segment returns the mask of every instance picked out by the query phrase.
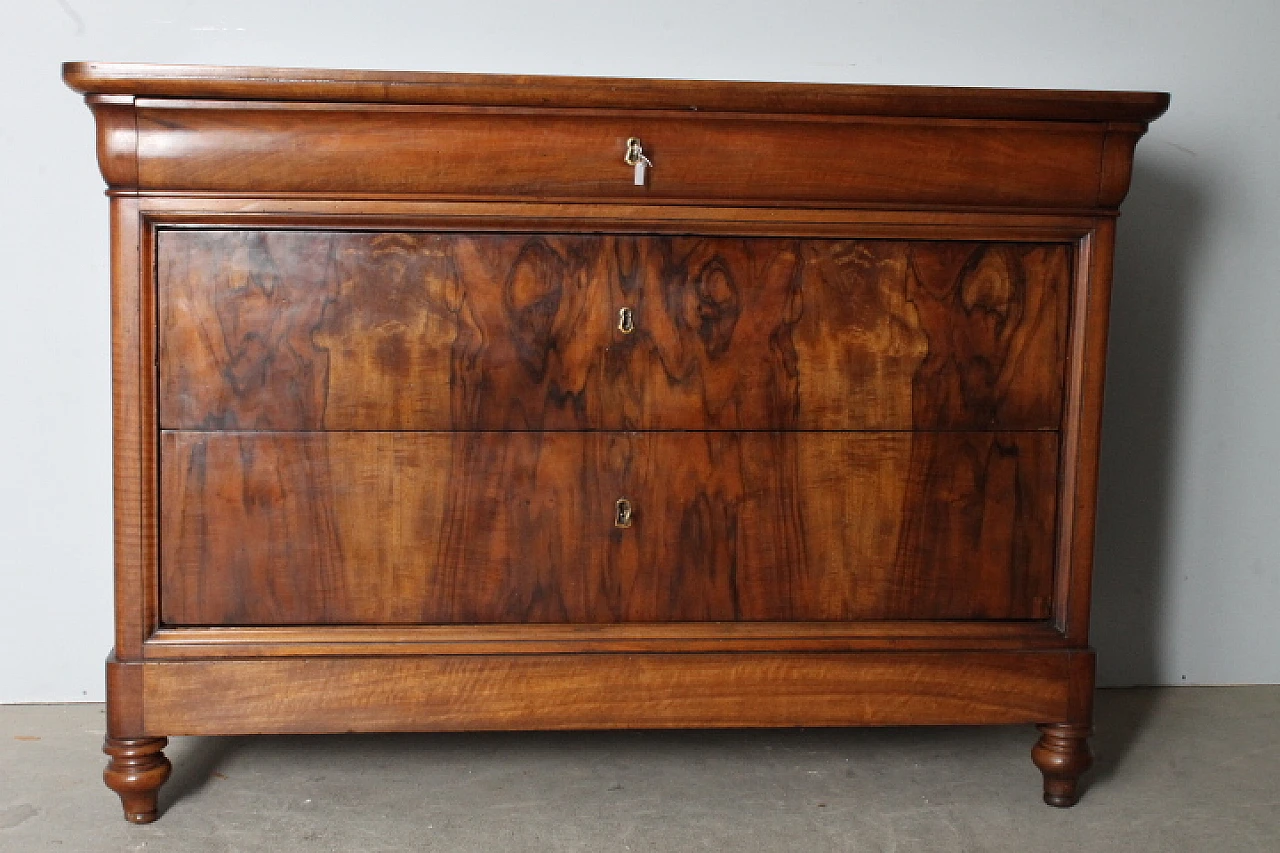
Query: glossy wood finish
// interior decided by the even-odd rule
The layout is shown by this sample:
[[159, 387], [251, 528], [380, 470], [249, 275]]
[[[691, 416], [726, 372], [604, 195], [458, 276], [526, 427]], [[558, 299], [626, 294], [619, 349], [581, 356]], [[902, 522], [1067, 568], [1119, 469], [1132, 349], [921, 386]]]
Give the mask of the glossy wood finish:
[[97, 134], [97, 159], [100, 170], [110, 186], [134, 187], [138, 184], [137, 123], [134, 100], [131, 96], [95, 94], [87, 97], [86, 101], [94, 115]]
[[106, 785], [120, 796], [126, 820], [138, 824], [152, 823], [158, 817], [157, 796], [159, 789], [171, 774], [171, 763], [162, 751], [167, 744], [166, 737], [117, 739], [109, 736], [105, 739], [103, 750], [110, 758], [108, 766], [104, 769], [103, 778]]
[[[157, 229], [268, 229], [468, 232], [505, 233], [651, 235], [916, 240], [1077, 243], [1111, 215], [1104, 212], [1063, 210], [1054, 212], [888, 208], [784, 208], [753, 206], [701, 206], [637, 202], [598, 202], [483, 201], [352, 197], [339, 199], [310, 197], [252, 198], [200, 194], [196, 196], [140, 194], [137, 200], [146, 224]], [[109, 191], [108, 195], [121, 196], [125, 192]]]
[[[161, 422], [165, 428], [206, 429], [1053, 429], [1059, 424], [1071, 254], [1067, 245], [1046, 244], [540, 235], [185, 230], [162, 232], [159, 243]], [[633, 312], [633, 332], [619, 331], [619, 311]]]
[[[95, 111], [98, 161], [112, 196], [113, 372], [116, 535], [116, 651], [108, 663], [108, 778], [134, 819], [148, 819], [168, 767], [161, 738], [173, 734], [374, 730], [1035, 722], [1045, 727], [1035, 754], [1051, 804], [1070, 805], [1087, 762], [1094, 666], [1088, 632], [1100, 412], [1116, 208], [1128, 189], [1134, 145], [1168, 95], [508, 77], [69, 63], [63, 73]], [[642, 188], [620, 158], [629, 135], [640, 135], [655, 165]], [[635, 508], [630, 528], [612, 527], [613, 502], [625, 495]], [[635, 331], [616, 330], [619, 309], [632, 308]], [[161, 616], [209, 621], [207, 625], [162, 625]]]
[[111, 256], [112, 402], [112, 429], [114, 553], [115, 653], [129, 657], [140, 657], [142, 644], [156, 623], [155, 601], [151, 593], [158, 570], [157, 549], [157, 446], [154, 333], [154, 290], [148, 282], [142, 257], [150, 237], [143, 231], [137, 199], [117, 198], [110, 201]]
[[[145, 730], [187, 735], [372, 731], [469, 731], [512, 728], [545, 730], [643, 728], [1018, 723], [1063, 717], [1069, 704], [1066, 685], [1075, 663], [1072, 652], [867, 653], [852, 655], [774, 653], [606, 655], [441, 655], [421, 657], [275, 659], [139, 663], [147, 699]], [[209, 696], [235, 697], [235, 701], [211, 702]]]
[[[436, 623], [1047, 618], [1051, 590], [1056, 436], [1038, 433], [597, 433], [345, 433], [294, 435], [181, 432], [162, 435], [162, 603], [166, 624]], [[626, 497], [635, 508], [634, 524], [624, 530], [614, 526], [615, 500]]]
[[662, 653], [677, 647], [686, 652], [755, 652], [762, 651], [843, 652], [883, 650], [889, 644], [898, 651], [976, 651], [1058, 650], [1071, 648], [1050, 622], [1015, 620], [862, 620], [842, 622], [748, 621], [578, 624], [520, 623], [409, 625], [345, 625], [160, 627], [149, 639], [144, 649], [146, 660], [182, 660], [259, 656], [485, 654], [608, 653]]
[[[277, 104], [140, 100], [136, 112], [138, 188], [150, 191], [427, 195], [465, 198], [632, 199], [707, 203], [890, 204], [1092, 208], [1108, 203], [1099, 194], [1107, 128], [1093, 123], [1015, 124], [996, 130], [987, 125], [956, 120], [715, 117], [701, 114], [559, 113], [485, 109]], [[645, 186], [635, 186], [624, 156], [629, 137], [639, 137], [654, 163]], [[1030, 160], [1012, 153], [1034, 148], [1044, 159]]]
[[1089, 726], [1058, 724], [1043, 724], [1037, 727], [1042, 734], [1032, 751], [1033, 761], [1044, 776], [1044, 800], [1046, 804], [1061, 808], [1075, 805], [1079, 797], [1078, 786], [1080, 776], [1092, 766], [1093, 760], [1087, 739], [1092, 733]]
[[1116, 228], [1114, 220], [1104, 221], [1082, 241], [1072, 305], [1074, 323], [1067, 388], [1067, 409], [1062, 438], [1062, 501], [1059, 527], [1058, 580], [1055, 592], [1055, 622], [1075, 645], [1088, 645], [1097, 490], [1112, 270]]
[[1149, 122], [1163, 113], [1170, 101], [1167, 93], [1107, 91], [1033, 90], [944, 87], [775, 83], [413, 72], [86, 62], [65, 62], [62, 71], [66, 83], [78, 92], [142, 96], [241, 100], [422, 104], [495, 107], [500, 106], [809, 114], [1108, 122], [1113, 121]]
[[[712, 203], [739, 201], [835, 204], [940, 204], [954, 206], [1115, 207], [1127, 191], [1132, 148], [1146, 124], [1167, 108], [1167, 96], [1154, 93], [1044, 92], [965, 89], [759, 84], [342, 72], [310, 73], [284, 69], [231, 69], [67, 63], [66, 82], [89, 95], [99, 114], [101, 164], [111, 186], [167, 192], [422, 194], [442, 196], [684, 200]], [[641, 136], [660, 160], [647, 187], [634, 187], [621, 157], [630, 136]], [[132, 122], [116, 108], [134, 97]]]

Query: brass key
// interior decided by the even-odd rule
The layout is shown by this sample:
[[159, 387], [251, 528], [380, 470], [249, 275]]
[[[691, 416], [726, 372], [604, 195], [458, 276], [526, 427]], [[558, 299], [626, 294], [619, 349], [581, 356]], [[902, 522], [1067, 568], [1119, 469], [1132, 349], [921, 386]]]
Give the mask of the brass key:
[[639, 138], [633, 136], [627, 140], [627, 147], [624, 162], [634, 167], [634, 186], [645, 186], [647, 169], [653, 167], [652, 163], [644, 153]]

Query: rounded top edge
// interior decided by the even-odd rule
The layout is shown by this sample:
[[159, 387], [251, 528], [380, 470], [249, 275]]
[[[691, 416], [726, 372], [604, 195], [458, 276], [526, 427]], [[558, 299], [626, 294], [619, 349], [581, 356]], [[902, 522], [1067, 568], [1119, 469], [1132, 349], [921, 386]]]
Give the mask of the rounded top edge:
[[534, 107], [898, 116], [1017, 120], [1149, 122], [1163, 114], [1170, 103], [1168, 92], [1060, 90], [622, 78], [191, 65], [171, 65], [70, 61], [62, 64], [62, 78], [69, 87], [81, 93], [165, 98]]

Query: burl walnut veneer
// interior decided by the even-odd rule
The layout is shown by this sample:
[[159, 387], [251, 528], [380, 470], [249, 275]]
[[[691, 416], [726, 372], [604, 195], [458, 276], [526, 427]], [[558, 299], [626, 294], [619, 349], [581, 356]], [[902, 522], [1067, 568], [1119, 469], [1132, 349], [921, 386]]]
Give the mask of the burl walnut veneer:
[[1116, 209], [1127, 192], [1134, 144], [1169, 101], [1163, 94], [658, 81], [69, 63], [63, 77], [92, 107], [111, 207], [116, 631], [108, 676], [107, 780], [133, 822], [154, 820], [167, 735], [507, 729], [1037, 723], [1043, 733], [1033, 752], [1050, 805], [1072, 805], [1089, 758], [1094, 662], [1088, 627], [1099, 424]]

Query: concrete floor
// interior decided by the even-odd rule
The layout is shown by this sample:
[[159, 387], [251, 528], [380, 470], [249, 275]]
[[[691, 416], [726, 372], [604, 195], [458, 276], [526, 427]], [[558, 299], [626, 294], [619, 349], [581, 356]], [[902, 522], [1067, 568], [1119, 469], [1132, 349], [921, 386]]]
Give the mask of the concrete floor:
[[1040, 780], [1027, 755], [1035, 736], [1031, 728], [477, 734], [175, 739], [168, 750], [176, 769], [162, 796], [160, 822], [140, 828], [123, 822], [116, 799], [99, 781], [104, 716], [100, 705], [0, 706], [0, 851], [131, 851], [201, 853], [320, 851], [592, 851], [804, 851], [1160, 851], [1211, 851], [1215, 853], [1280, 851], [1280, 687], [1102, 691], [1097, 701], [1096, 767], [1082, 803], [1068, 811], [1040, 804]]

